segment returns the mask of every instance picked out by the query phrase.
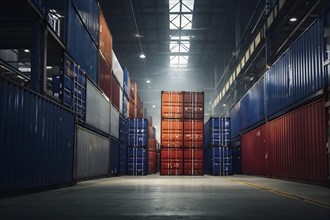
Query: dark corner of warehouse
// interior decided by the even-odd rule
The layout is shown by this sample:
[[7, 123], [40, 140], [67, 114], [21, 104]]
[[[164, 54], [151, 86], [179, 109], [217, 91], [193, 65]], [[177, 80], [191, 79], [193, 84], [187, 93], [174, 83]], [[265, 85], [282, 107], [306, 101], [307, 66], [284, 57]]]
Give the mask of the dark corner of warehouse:
[[221, 218], [236, 219], [330, 219], [330, 214], [330, 87], [330, 2], [326, 0], [311, 1], [269, 0], [116, 0], [2, 0], [0, 8], [0, 219], [217, 219]]

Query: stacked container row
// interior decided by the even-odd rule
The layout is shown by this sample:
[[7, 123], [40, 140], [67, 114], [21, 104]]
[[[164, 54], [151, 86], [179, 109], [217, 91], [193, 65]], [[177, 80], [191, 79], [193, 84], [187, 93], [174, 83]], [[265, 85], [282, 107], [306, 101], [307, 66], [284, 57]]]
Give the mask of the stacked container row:
[[161, 160], [160, 171], [161, 175], [203, 175], [203, 131], [204, 109], [204, 92], [178, 92], [174, 91], [172, 92], [162, 91], [161, 96], [161, 104], [162, 102], [161, 111], [162, 116], [161, 125]]
[[147, 146], [148, 152], [148, 174], [155, 174], [157, 171], [157, 144], [156, 135], [156, 131], [155, 127], [152, 126], [152, 120], [150, 116], [148, 119], [148, 142]]

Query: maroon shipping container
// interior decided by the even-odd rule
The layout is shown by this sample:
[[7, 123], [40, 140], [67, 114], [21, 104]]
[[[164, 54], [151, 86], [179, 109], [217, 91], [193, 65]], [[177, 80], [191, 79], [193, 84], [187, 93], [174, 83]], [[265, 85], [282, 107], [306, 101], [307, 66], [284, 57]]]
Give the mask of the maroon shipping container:
[[119, 109], [120, 93], [120, 87], [119, 83], [113, 73], [111, 75], [111, 101], [114, 106], [118, 109]]
[[267, 175], [267, 167], [268, 153], [266, 143], [266, 127], [267, 126], [263, 125], [259, 127], [242, 135], [241, 146], [241, 153], [242, 171], [243, 173], [259, 175]]
[[101, 9], [99, 11], [99, 47], [101, 52], [105, 58], [107, 62], [111, 65], [112, 65], [112, 36], [105, 19]]
[[188, 119], [184, 119], [184, 133], [183, 131], [184, 137], [184, 147], [193, 148], [202, 148], [203, 146], [203, 135], [204, 121], [202, 120], [196, 120]]
[[183, 150], [180, 148], [162, 148], [161, 151], [161, 157], [160, 174], [163, 175], [182, 175], [183, 173]]
[[135, 102], [137, 98], [137, 86], [136, 82], [135, 82], [132, 80], [130, 80], [129, 85], [129, 98], [135, 105]]
[[267, 125], [267, 142], [269, 146], [270, 174], [273, 176], [289, 178], [317, 183], [326, 183], [328, 177], [327, 150], [326, 112], [324, 98], [307, 105], [269, 122]]
[[203, 149], [195, 148], [185, 148], [184, 151], [184, 175], [203, 175]]
[[156, 164], [157, 160], [157, 152], [154, 150], [148, 150], [148, 174], [154, 174], [158, 171], [155, 169], [157, 168]]
[[109, 99], [111, 99], [111, 78], [111, 70], [109, 66], [106, 61], [100, 53], [99, 55], [99, 85], [102, 90]]
[[156, 150], [157, 142], [157, 141], [158, 140], [154, 139], [149, 138], [148, 141], [148, 146], [147, 144], [148, 150]]
[[184, 101], [183, 108], [183, 114], [184, 118], [191, 119], [200, 119], [204, 120], [204, 92], [183, 92], [183, 103]]
[[155, 139], [156, 137], [156, 131], [155, 127], [151, 126], [150, 122], [149, 121], [148, 119], [148, 126], [149, 124], [148, 129], [148, 137], [151, 139]]

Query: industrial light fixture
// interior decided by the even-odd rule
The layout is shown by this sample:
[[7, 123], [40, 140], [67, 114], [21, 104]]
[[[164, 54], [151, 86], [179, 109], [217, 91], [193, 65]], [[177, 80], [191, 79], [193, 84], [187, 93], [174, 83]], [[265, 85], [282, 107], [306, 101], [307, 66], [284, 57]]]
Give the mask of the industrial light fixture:
[[254, 78], [255, 77], [251, 77], [250, 81], [252, 81]]
[[291, 23], [292, 22], [296, 22], [297, 20], [297, 18], [293, 17], [289, 19]]
[[153, 105], [152, 108], [155, 108], [157, 106]]
[[226, 104], [223, 104], [223, 107], [226, 107]]
[[142, 52], [140, 55], [141, 60], [142, 59], [145, 59], [146, 57], [144, 53]]
[[149, 84], [149, 83], [152, 81], [148, 80], [145, 82]]
[[139, 38], [143, 38], [143, 35], [140, 35], [138, 32], [137, 34], [136, 32], [135, 37]]
[[29, 53], [30, 51], [31, 50], [25, 49], [24, 48], [24, 52]]
[[46, 69], [52, 69], [52, 66], [47, 66]]

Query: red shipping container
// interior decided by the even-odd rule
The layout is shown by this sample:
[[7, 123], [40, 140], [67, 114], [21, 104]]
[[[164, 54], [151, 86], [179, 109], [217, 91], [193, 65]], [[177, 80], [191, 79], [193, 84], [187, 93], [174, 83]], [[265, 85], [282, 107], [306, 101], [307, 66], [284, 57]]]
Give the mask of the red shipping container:
[[183, 93], [181, 92], [174, 92], [176, 91], [170, 92], [162, 91], [161, 96], [161, 106], [162, 118], [167, 118], [167, 119], [172, 118], [181, 119], [183, 116], [183, 112], [182, 114], [183, 108]]
[[203, 134], [204, 122], [201, 120], [197, 120], [185, 119], [184, 122], [184, 144], [183, 142], [184, 147], [191, 147], [202, 148], [203, 146]]
[[183, 102], [184, 100], [183, 109], [183, 117], [189, 119], [200, 119], [204, 120], [204, 92], [183, 92]]
[[183, 145], [183, 138], [182, 140], [183, 132], [183, 124], [181, 119], [163, 119], [161, 123], [161, 145], [164, 147], [182, 147]]
[[269, 149], [269, 154], [268, 158], [270, 162], [269, 173], [273, 176], [288, 178], [316, 183], [326, 184], [328, 178], [327, 137], [325, 100], [321, 99], [300, 108], [276, 119], [271, 121], [267, 125], [267, 142]]
[[162, 148], [161, 151], [161, 157], [160, 174], [163, 175], [182, 175], [183, 173], [183, 150], [180, 148]]
[[157, 141], [158, 140], [149, 138], [148, 141], [148, 146], [147, 144], [148, 150], [156, 150]]
[[129, 98], [135, 105], [135, 101], [137, 100], [137, 86], [136, 82], [135, 82], [132, 80], [130, 80], [129, 87]]
[[203, 175], [203, 149], [195, 148], [185, 148], [184, 151], [184, 175]]
[[148, 126], [149, 124], [148, 129], [148, 137], [151, 139], [155, 139], [156, 137], [156, 129], [152, 126], [151, 125], [149, 122], [149, 119], [148, 122]]
[[151, 127], [153, 125], [153, 121], [152, 118], [153, 120], [152, 116], [148, 116], [147, 119], [148, 117], [148, 123]]
[[267, 168], [268, 152], [266, 144], [266, 127], [267, 126], [263, 125], [259, 127], [242, 135], [241, 148], [241, 153], [242, 171], [243, 173], [259, 175], [267, 175]]
[[108, 65], [106, 61], [100, 53], [99, 55], [99, 85], [101, 89], [110, 100], [111, 98], [111, 74], [112, 76], [110, 66]]
[[111, 65], [112, 65], [112, 36], [107, 24], [107, 23], [102, 12], [102, 10], [99, 10], [99, 47], [101, 52], [105, 58], [107, 62]]
[[119, 99], [120, 93], [120, 87], [119, 83], [113, 73], [111, 75], [111, 98], [110, 98], [113, 105], [118, 109], [119, 109], [119, 105], [120, 97]]
[[148, 174], [155, 174], [157, 172], [156, 167], [157, 169], [156, 165], [157, 159], [157, 152], [154, 150], [148, 150]]
[[127, 104], [128, 104], [127, 108], [128, 112], [127, 114], [129, 118], [135, 118], [135, 113], [134, 109], [135, 111], [135, 107], [134, 103], [133, 103], [130, 101], [128, 101]]

